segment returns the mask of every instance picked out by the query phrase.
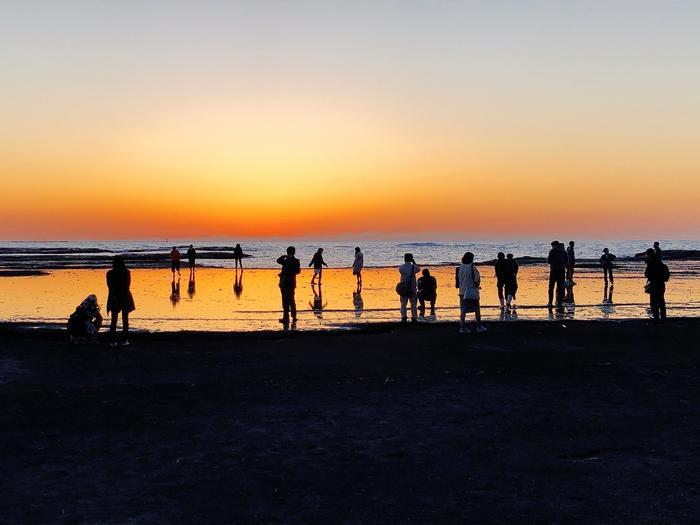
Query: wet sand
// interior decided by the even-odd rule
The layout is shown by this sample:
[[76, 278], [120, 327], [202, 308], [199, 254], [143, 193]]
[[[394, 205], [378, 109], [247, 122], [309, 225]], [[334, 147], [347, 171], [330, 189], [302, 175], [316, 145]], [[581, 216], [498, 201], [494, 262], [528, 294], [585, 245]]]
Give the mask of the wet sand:
[[113, 355], [105, 345], [68, 346], [56, 332], [0, 330], [0, 417], [2, 461], [0, 517], [6, 523], [243, 522], [501, 522], [628, 523], [696, 521], [700, 497], [697, 481], [700, 477], [700, 356], [697, 352], [700, 320], [678, 319], [658, 327], [642, 322], [525, 322], [507, 325], [491, 323], [488, 333], [460, 337], [453, 324], [410, 327], [378, 325], [353, 333], [147, 334], [135, 336], [132, 349]]

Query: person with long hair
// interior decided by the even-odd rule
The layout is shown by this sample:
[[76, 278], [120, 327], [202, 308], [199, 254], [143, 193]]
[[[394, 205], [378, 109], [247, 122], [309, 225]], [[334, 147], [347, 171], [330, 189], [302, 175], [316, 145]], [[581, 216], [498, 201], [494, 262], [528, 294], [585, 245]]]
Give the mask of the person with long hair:
[[129, 313], [135, 310], [134, 300], [130, 290], [131, 279], [130, 272], [127, 268], [124, 259], [120, 256], [113, 257], [113, 264], [112, 269], [107, 272], [106, 277], [108, 289], [107, 309], [107, 313], [111, 313], [111, 322], [110, 326], [111, 346], [116, 347], [118, 343], [116, 335], [116, 331], [119, 314], [121, 313], [122, 317], [123, 339], [121, 344], [124, 346], [129, 346], [128, 336], [129, 326]]
[[476, 327], [476, 332], [484, 332], [488, 329], [482, 324], [481, 318], [480, 305], [480, 274], [474, 263], [474, 254], [470, 252], [466, 252], [461, 259], [462, 264], [456, 268], [455, 282], [456, 286], [459, 290], [460, 304], [460, 333], [471, 333], [466, 324], [466, 313], [475, 313]]
[[356, 275], [358, 289], [361, 289], [362, 283], [362, 271], [364, 264], [364, 259], [363, 254], [360, 247], [355, 247], [355, 251], [354, 260], [352, 266], [352, 272], [355, 277]]

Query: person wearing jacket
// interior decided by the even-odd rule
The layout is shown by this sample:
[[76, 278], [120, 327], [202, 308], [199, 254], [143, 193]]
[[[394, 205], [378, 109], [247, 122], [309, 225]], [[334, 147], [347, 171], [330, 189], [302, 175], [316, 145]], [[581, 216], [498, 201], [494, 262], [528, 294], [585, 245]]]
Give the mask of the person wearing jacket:
[[550, 266], [550, 271], [548, 293], [548, 306], [551, 307], [553, 303], [555, 284], [556, 286], [556, 301], [557, 305], [561, 304], [563, 300], [565, 288], [565, 277], [568, 260], [564, 245], [558, 241], [553, 241], [551, 244], [552, 247], [549, 253], [547, 261]]
[[570, 241], [567, 250], [566, 248], [567, 257], [566, 280], [570, 286], [574, 285], [573, 277], [574, 273], [576, 260], [575, 253], [575, 241]]
[[314, 272], [311, 282], [312, 286], [316, 283], [316, 279], [318, 276], [318, 284], [320, 285], [321, 283], [323, 266], [329, 267], [328, 266], [323, 259], [323, 248], [318, 248], [317, 252], [313, 256], [308, 266], [310, 267], [313, 266]]
[[646, 263], [645, 276], [648, 281], [646, 288], [650, 296], [650, 307], [655, 322], [663, 322], [666, 318], [665, 291], [666, 282], [669, 274], [667, 266], [657, 257], [654, 249], [652, 248], [646, 250]]
[[466, 252], [461, 259], [462, 264], [456, 268], [455, 277], [455, 286], [459, 289], [460, 307], [460, 333], [471, 333], [466, 324], [466, 314], [474, 312], [475, 316], [477, 332], [484, 332], [488, 329], [481, 323], [480, 302], [480, 274], [474, 263], [474, 255], [470, 252]]
[[131, 282], [130, 273], [126, 266], [124, 259], [120, 255], [113, 258], [113, 268], [107, 272], [106, 277], [108, 289], [108, 295], [106, 309], [108, 314], [111, 312], [110, 335], [112, 348], [117, 346], [116, 330], [119, 314], [122, 313], [122, 325], [124, 338], [122, 342], [122, 346], [128, 346], [129, 318], [129, 313], [135, 310], [134, 300], [130, 290], [130, 284]]
[[289, 246], [286, 250], [286, 254], [278, 258], [276, 262], [282, 267], [279, 276], [279, 286], [281, 293], [282, 307], [283, 315], [280, 321], [285, 326], [289, 324], [290, 314], [293, 323], [297, 322], [297, 315], [295, 299], [296, 277], [300, 272], [300, 262], [295, 256], [295, 247]]
[[606, 286], [609, 280], [611, 286], [614, 286], [613, 266], [613, 262], [616, 258], [616, 256], [610, 253], [608, 247], [604, 248], [602, 256], [600, 257], [599, 261], [604, 271], [604, 281]]

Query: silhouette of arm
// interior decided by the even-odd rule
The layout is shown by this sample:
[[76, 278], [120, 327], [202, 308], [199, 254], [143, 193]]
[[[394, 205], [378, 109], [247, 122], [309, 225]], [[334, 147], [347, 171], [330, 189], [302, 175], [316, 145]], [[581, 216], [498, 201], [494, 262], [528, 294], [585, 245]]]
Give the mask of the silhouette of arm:
[[276, 262], [280, 265], [283, 265], [286, 258], [286, 256], [282, 256], [278, 258]]

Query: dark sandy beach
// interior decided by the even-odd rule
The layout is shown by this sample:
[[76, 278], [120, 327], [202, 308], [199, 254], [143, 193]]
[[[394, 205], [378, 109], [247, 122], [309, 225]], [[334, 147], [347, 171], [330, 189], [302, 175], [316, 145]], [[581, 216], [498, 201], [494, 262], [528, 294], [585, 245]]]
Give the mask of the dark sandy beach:
[[379, 325], [356, 333], [170, 334], [135, 334], [132, 348], [114, 355], [106, 346], [69, 346], [57, 332], [26, 332], [13, 327], [0, 328], [0, 447], [2, 458], [0, 485], [0, 523], [302, 522], [323, 523], [470, 522], [641, 523], [697, 521], [700, 504], [700, 352], [700, 320], [677, 320], [655, 327], [642, 321], [492, 324], [486, 334], [459, 336], [454, 325], [406, 327]]

